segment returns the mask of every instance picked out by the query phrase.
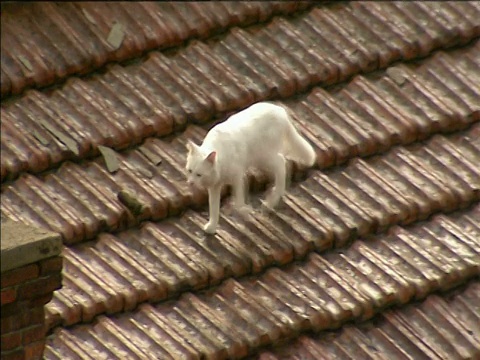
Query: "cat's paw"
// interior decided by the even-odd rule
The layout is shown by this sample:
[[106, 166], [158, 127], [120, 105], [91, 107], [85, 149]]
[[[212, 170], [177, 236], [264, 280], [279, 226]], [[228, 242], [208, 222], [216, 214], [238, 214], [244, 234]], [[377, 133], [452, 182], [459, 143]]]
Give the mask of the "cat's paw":
[[204, 227], [203, 229], [206, 233], [211, 235], [215, 234], [216, 230], [216, 224], [214, 224], [210, 222], [208, 222]]

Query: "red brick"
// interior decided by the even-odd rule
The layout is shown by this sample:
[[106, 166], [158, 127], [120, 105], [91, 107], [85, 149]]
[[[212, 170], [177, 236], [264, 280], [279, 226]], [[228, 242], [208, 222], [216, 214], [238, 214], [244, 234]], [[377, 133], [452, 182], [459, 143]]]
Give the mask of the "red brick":
[[22, 345], [22, 332], [20, 331], [4, 334], [1, 335], [1, 348], [2, 352], [14, 349]]
[[36, 279], [19, 285], [17, 292], [19, 299], [33, 299], [49, 293], [61, 287], [61, 274], [52, 274], [52, 275]]
[[25, 357], [25, 353], [23, 348], [19, 348], [14, 350], [6, 352], [2, 352], [1, 356], [1, 360], [21, 360], [28, 359]]
[[31, 307], [28, 301], [17, 301], [15, 302], [4, 305], [1, 306], [1, 312], [0, 317], [2, 318], [18, 314], [23, 311]]
[[42, 359], [45, 346], [45, 340], [40, 340], [42, 341], [37, 341], [29, 344], [24, 347], [25, 355], [25, 359], [38, 360]]
[[45, 341], [44, 340], [31, 343], [29, 344], [24, 347], [25, 353], [25, 359], [34, 360], [38, 360], [42, 359], [42, 357], [45, 345]]
[[1, 287], [3, 288], [18, 284], [37, 277], [39, 276], [39, 268], [37, 264], [31, 264], [20, 268], [14, 269], [1, 274]]
[[23, 329], [23, 344], [26, 345], [45, 338], [46, 331], [44, 323], [40, 325], [35, 325], [31, 327]]
[[53, 273], [60, 273], [62, 270], [63, 262], [63, 258], [58, 256], [57, 257], [53, 257], [39, 262], [40, 271], [40, 275], [42, 276]]
[[8, 288], [1, 290], [1, 304], [2, 306], [13, 302], [17, 299], [17, 293], [15, 288], [11, 287], [9, 288]]
[[21, 329], [25, 327], [30, 326], [37, 324], [44, 324], [45, 320], [45, 314], [43, 305], [35, 308], [30, 309], [26, 309], [18, 314], [6, 317], [1, 317], [1, 333], [3, 334], [15, 331]]
[[31, 307], [42, 306], [46, 304], [52, 300], [53, 296], [53, 292], [50, 293], [31, 300], [30, 301], [30, 305]]

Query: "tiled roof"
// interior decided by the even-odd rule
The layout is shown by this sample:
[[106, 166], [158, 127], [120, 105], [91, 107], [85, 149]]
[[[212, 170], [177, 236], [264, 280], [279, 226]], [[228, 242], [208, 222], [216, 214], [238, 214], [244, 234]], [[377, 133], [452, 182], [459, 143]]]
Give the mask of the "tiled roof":
[[467, 287], [446, 296], [431, 295], [421, 304], [416, 303], [401, 309], [389, 310], [371, 321], [358, 325], [345, 325], [340, 331], [325, 333], [319, 336], [302, 336], [293, 343], [271, 351], [264, 351], [258, 358], [263, 360], [286, 359], [355, 359], [363, 358], [396, 359], [473, 359], [478, 358], [480, 323], [480, 285], [479, 281], [473, 281]]
[[142, 2], [135, 4], [128, 2], [117, 2], [117, 4], [80, 2], [38, 4], [34, 3], [27, 7], [22, 4], [11, 4], [2, 10], [2, 65], [1, 93], [2, 99], [12, 94], [18, 94], [31, 87], [41, 87], [59, 82], [74, 74], [85, 74], [101, 67], [110, 62], [126, 61], [142, 55], [147, 51], [154, 49], [160, 50], [180, 45], [184, 42], [193, 38], [204, 38], [223, 32], [232, 26], [242, 26], [265, 21], [278, 14], [287, 14], [312, 6], [305, 2], [246, 2], [227, 1], [217, 4], [199, 4], [195, 2], [185, 2], [174, 4], [167, 2]]
[[[202, 353], [208, 358], [245, 356], [261, 347], [296, 336], [298, 332], [334, 329], [348, 321], [369, 319], [376, 313], [389, 306], [403, 304], [432, 292], [451, 288], [478, 274], [480, 269], [479, 225], [480, 207], [476, 207], [452, 216], [440, 215], [427, 222], [409, 227], [393, 227], [388, 235], [380, 235], [367, 240], [356, 239], [349, 248], [322, 254], [313, 252], [303, 261], [283, 267], [273, 267], [254, 277], [226, 280], [218, 286], [199, 293], [184, 292], [179, 299], [158, 305], [142, 304], [137, 310], [113, 317], [102, 315], [96, 318], [94, 325], [80, 325], [71, 330], [58, 329], [47, 354], [59, 359], [73, 351], [95, 353], [96, 358], [110, 358], [112, 351], [122, 358], [134, 358], [140, 354], [159, 354], [159, 358], [173, 357], [189, 358]], [[198, 261], [199, 257], [180, 243], [176, 255], [192, 259], [182, 267], [190, 270], [186, 282], [199, 284], [208, 280], [208, 261]], [[166, 258], [173, 255], [154, 245], [160, 242], [151, 241], [148, 248]], [[145, 235], [122, 243], [127, 249], [135, 241], [145, 242], [149, 240]], [[137, 345], [129, 350], [118, 336], [129, 335], [129, 343]], [[261, 243], [243, 244], [253, 252], [253, 246], [266, 246]], [[67, 341], [78, 345], [78, 350], [64, 345]], [[154, 232], [153, 226], [146, 225], [144, 230]], [[112, 286], [110, 279], [104, 278], [105, 284]], [[100, 289], [93, 289], [89, 292], [98, 294]], [[174, 232], [171, 239], [177, 239]], [[469, 229], [464, 234], [461, 229]]]
[[[2, 180], [15, 178], [24, 171], [35, 173], [56, 167], [64, 161], [81, 159], [99, 154], [98, 145], [104, 145], [119, 150], [142, 143], [148, 137], [165, 135], [184, 129], [188, 122], [205, 122], [210, 119], [246, 106], [257, 100], [289, 97], [300, 92], [305, 92], [313, 86], [334, 84], [347, 79], [361, 71], [370, 71], [390, 65], [396, 61], [422, 57], [434, 50], [468, 42], [480, 35], [480, 27], [465, 20], [460, 22], [455, 18], [456, 10], [448, 3], [440, 7], [433, 2], [420, 3], [388, 3], [384, 4], [368, 3], [315, 7], [299, 16], [286, 19], [279, 17], [260, 28], [234, 28], [220, 38], [204, 42], [193, 42], [171, 54], [153, 51], [136, 64], [128, 66], [114, 65], [104, 74], [95, 74], [87, 78], [71, 78], [58, 90], [40, 92], [32, 90], [14, 102], [6, 102], [2, 112], [2, 132], [5, 139], [1, 172]], [[405, 85], [421, 92], [433, 91], [436, 96], [445, 94], [445, 87], [436, 85], [438, 74], [427, 75], [433, 83], [430, 89], [409, 80]], [[474, 57], [472, 65], [468, 60], [458, 60], [459, 70], [475, 72], [475, 55], [479, 52], [474, 47], [469, 55]], [[358, 28], [340, 32], [332, 21], [337, 18], [348, 24], [357, 24]], [[393, 19], [405, 19], [401, 28], [394, 23], [380, 21], [385, 12]], [[480, 13], [477, 3], [464, 3], [465, 11], [471, 14]], [[411, 8], [412, 12], [421, 13], [425, 16], [408, 21], [404, 11]], [[433, 16], [435, 7], [444, 16], [450, 16], [451, 22], [439, 23], [440, 16]], [[426, 108], [442, 105], [438, 100], [430, 99], [427, 93]], [[392, 76], [402, 83], [403, 72], [394, 68]], [[478, 74], [462, 86], [471, 87]], [[425, 21], [436, 26], [427, 27], [420, 25]], [[445, 64], [447, 74], [454, 72]], [[372, 23], [380, 26], [367, 26]]]
[[[480, 42], [480, 7], [477, 2], [344, 2], [335, 3], [286, 2], [194, 3], [112, 3], [6, 4], [2, 10], [1, 215], [62, 233], [64, 244], [63, 286], [47, 306], [47, 323], [53, 334], [44, 353], [47, 359], [84, 358], [209, 358], [256, 356], [267, 358], [298, 352], [315, 359], [314, 351], [347, 358], [349, 349], [329, 347], [324, 338], [335, 337], [335, 344], [371, 335], [376, 319], [387, 319], [387, 328], [373, 331], [390, 334], [375, 344], [358, 344], [367, 355], [375, 358], [378, 344], [387, 359], [409, 350], [400, 322], [391, 320], [419, 312], [428, 320], [428, 303], [460, 311], [458, 324], [447, 319], [447, 326], [468, 326], [470, 320], [464, 316], [480, 273], [480, 167]], [[200, 143], [210, 127], [230, 114], [263, 99], [285, 106], [303, 134], [315, 147], [319, 159], [314, 169], [302, 173], [296, 170], [287, 195], [275, 212], [257, 210], [249, 221], [223, 211], [217, 236], [207, 238], [201, 230], [208, 214], [206, 193], [188, 188], [183, 173], [188, 138]], [[459, 339], [471, 345], [464, 352], [418, 348], [426, 354], [452, 354], [453, 359], [480, 353], [479, 343], [471, 340], [468, 331], [459, 331]], [[466, 305], [457, 306], [458, 301], [430, 293], [447, 290], [467, 282]], [[261, 173], [250, 178], [255, 207], [267, 181]], [[434, 330], [421, 324], [409, 327], [411, 336], [438, 336]], [[126, 206], [121, 194], [132, 194], [140, 206], [135, 209]], [[410, 302], [426, 298], [425, 305]], [[341, 326], [338, 334], [326, 333]], [[359, 325], [344, 325], [354, 319]]]

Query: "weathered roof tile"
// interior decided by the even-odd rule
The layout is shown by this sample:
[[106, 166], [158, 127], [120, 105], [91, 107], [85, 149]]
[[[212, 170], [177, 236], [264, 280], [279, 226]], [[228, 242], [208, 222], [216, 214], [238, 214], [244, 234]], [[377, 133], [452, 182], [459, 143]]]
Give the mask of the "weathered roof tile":
[[[88, 127], [92, 125], [98, 126], [103, 137], [90, 144], [84, 144], [88, 137], [76, 138], [69, 149], [79, 156], [96, 154], [96, 144], [109, 146], [120, 149], [141, 142], [146, 137], [151, 136], [155, 128], [157, 134], [162, 135], [174, 130], [183, 128], [187, 121], [204, 121], [211, 117], [215, 111], [230, 111], [249, 104], [254, 99], [276, 96], [289, 96], [295, 91], [302, 91], [320, 81], [327, 80], [329, 70], [320, 78], [315, 75], [307, 80], [306, 73], [298, 72], [298, 67], [287, 58], [273, 67], [271, 58], [264, 58], [262, 42], [268, 31], [280, 41], [283, 36], [292, 37], [290, 43], [298, 43], [308, 58], [319, 50], [320, 42], [313, 43], [308, 34], [282, 30], [294, 25], [299, 26], [310, 18], [323, 13], [323, 8], [315, 8], [303, 16], [293, 20], [275, 20], [262, 29], [257, 31], [234, 29], [212, 44], [214, 53], [212, 65], [219, 69], [227, 69], [245, 92], [232, 103], [228, 87], [222, 84], [212, 87], [213, 83], [204, 80], [204, 75], [199, 74], [194, 66], [183, 66], [190, 57], [186, 57], [183, 50], [178, 55], [164, 56], [157, 52], [152, 53], [146, 62], [134, 65], [131, 69], [136, 76], [126, 76], [124, 68], [116, 66], [107, 71], [105, 75], [95, 76], [86, 81], [78, 80], [68, 83], [61, 89], [53, 92], [49, 99], [37, 96], [41, 101], [40, 108], [54, 118], [63, 117], [48, 111], [62, 106], [61, 99], [71, 86], [77, 89], [85, 99], [90, 104], [82, 104], [83, 107], [93, 105], [93, 109], [85, 111], [82, 128], [76, 126], [74, 134], [94, 134], [96, 130]], [[356, 70], [352, 67], [360, 58], [352, 62], [336, 51], [332, 51], [327, 55], [335, 66], [347, 65], [341, 79], [349, 78]], [[413, 87], [410, 91], [420, 91], [419, 96], [425, 96], [425, 89], [411, 77], [407, 68], [398, 68], [405, 72], [406, 82], [402, 85], [407, 91], [413, 80]], [[138, 103], [131, 103], [130, 99], [134, 99], [135, 89], [142, 89], [142, 96], [150, 101], [141, 107], [144, 111], [137, 111]], [[426, 106], [439, 106], [434, 94], [438, 86], [436, 76], [431, 77], [433, 95], [427, 95]], [[90, 116], [94, 116], [95, 110], [101, 113], [108, 111], [117, 116], [100, 120], [101, 116], [91, 124]], [[187, 47], [186, 52], [201, 47], [203, 52], [207, 51], [202, 43], [196, 42]], [[177, 70], [179, 77], [170, 79], [171, 67]], [[119, 87], [119, 97], [107, 90], [113, 87]], [[118, 126], [117, 117], [130, 126], [122, 128]], [[236, 57], [246, 51], [244, 61], [234, 61]], [[262, 75], [268, 70], [275, 71], [266, 78]], [[111, 100], [107, 102], [99, 100], [109, 94]], [[346, 49], [358, 48], [359, 43], [350, 45]], [[358, 32], [358, 40], [363, 44], [362, 34]], [[101, 130], [103, 123], [108, 124], [108, 129]], [[340, 6], [335, 12], [342, 13], [344, 9]], [[172, 115], [175, 120], [175, 127], [170, 123]], [[283, 58], [273, 52], [270, 57]], [[39, 114], [41, 121], [50, 121], [41, 119], [47, 115]], [[67, 153], [62, 152], [61, 156], [71, 157]], [[216, 64], [221, 58], [223, 54], [224, 60]], [[127, 77], [135, 81], [126, 81]], [[118, 131], [114, 137], [112, 131]], [[440, 42], [437, 47], [445, 45]], [[368, 50], [368, 54], [375, 50]], [[453, 114], [457, 113], [455, 108]]]
[[[184, 214], [179, 226], [147, 224], [142, 232], [130, 230], [117, 237], [109, 237], [111, 255], [103, 255], [103, 248], [98, 248], [100, 253], [82, 253], [78, 259], [92, 264], [96, 256], [109, 258], [117, 254], [126, 254], [128, 250], [122, 249], [124, 242], [137, 251], [134, 258], [143, 258], [141, 264], [156, 264], [155, 258], [161, 257], [164, 262], [153, 265], [154, 278], [169, 285], [169, 290], [147, 296], [162, 299], [189, 288], [205, 287], [217, 283], [226, 277], [256, 273], [274, 264], [288, 263], [294, 258], [302, 258], [314, 247], [322, 251], [332, 246], [343, 247], [357, 236], [369, 235], [372, 231], [383, 229], [396, 224], [406, 224], [426, 218], [442, 209], [450, 211], [466, 206], [479, 197], [474, 189], [480, 177], [477, 170], [467, 186], [459, 187], [456, 181], [457, 172], [442, 168], [436, 171], [435, 165], [439, 163], [424, 154], [424, 149], [440, 141], [444, 144], [452, 143], [457, 149], [466, 137], [459, 137], [460, 144], [447, 137], [433, 137], [424, 148], [397, 148], [381, 157], [375, 157], [366, 161], [356, 160], [343, 169], [329, 172], [328, 176], [317, 173], [303, 183], [293, 186], [279, 212], [275, 214], [256, 212], [248, 226], [246, 221], [231, 215], [223, 216], [215, 243], [203, 242], [201, 228], [206, 221], [205, 216], [190, 211]], [[381, 204], [381, 211], [372, 217], [369, 210]], [[308, 208], [313, 216], [309, 221], [302, 209]], [[298, 228], [305, 229], [300, 232], [303, 236], [294, 240], [292, 235], [299, 232]], [[431, 174], [441, 174], [444, 182], [438, 184], [439, 178]], [[448, 278], [443, 284], [455, 283], [455, 278]], [[405, 195], [417, 192], [417, 200]], [[295, 225], [298, 221], [303, 224], [295, 230]], [[414, 162], [410, 166], [402, 158]], [[361, 197], [364, 192], [371, 195], [366, 198]], [[162, 264], [167, 264], [168, 268], [162, 271]], [[436, 156], [442, 156], [442, 152], [436, 150]], [[296, 222], [282, 222], [290, 218]], [[68, 283], [60, 292], [68, 290]], [[68, 253], [64, 258], [68, 264], [69, 258]], [[299, 202], [302, 207], [292, 206]], [[360, 203], [354, 198], [363, 198]], [[465, 134], [475, 130], [475, 126]], [[350, 181], [342, 181], [346, 176]], [[136, 281], [134, 275], [130, 282]], [[418, 268], [427, 266], [428, 262]], [[421, 168], [422, 173], [415, 171]]]
[[[307, 98], [295, 102], [289, 101], [288, 104], [295, 114], [294, 119], [303, 119], [301, 123], [307, 125], [305, 115], [309, 116], [308, 126], [310, 134], [322, 139], [322, 143], [331, 145], [327, 148], [335, 154], [335, 163], [340, 163], [355, 155], [369, 155], [373, 152], [383, 151], [384, 147], [390, 146], [398, 142], [407, 143], [415, 138], [411, 136], [401, 136], [401, 130], [408, 128], [408, 123], [395, 123], [396, 130], [380, 129], [378, 115], [378, 111], [371, 112], [368, 117], [364, 111], [364, 102], [358, 103], [353, 111], [348, 111], [342, 107], [348, 107], [353, 103], [348, 101], [337, 102], [350, 92], [360, 99], [365, 86], [358, 87], [359, 81], [353, 81], [337, 93], [330, 95], [323, 91], [314, 90]], [[108, 197], [123, 189], [145, 189], [144, 196], [139, 190], [139, 200], [145, 204], [146, 213], [142, 217], [157, 219], [163, 217], [168, 213], [177, 213], [194, 199], [194, 194], [185, 188], [183, 173], [184, 155], [167, 150], [172, 147], [162, 140], [148, 141], [148, 147], [158, 144], [158, 146], [152, 147], [152, 151], [159, 154], [165, 161], [158, 167], [152, 167], [137, 149], [119, 153], [121, 161], [121, 169], [118, 174], [106, 176], [106, 172], [102, 170], [101, 159], [97, 159], [94, 166], [69, 163], [65, 163], [56, 175], [47, 175], [41, 183], [43, 187], [54, 180], [59, 175], [59, 181], [69, 183], [62, 178], [71, 170], [75, 172], [76, 176], [87, 179], [94, 184], [108, 184]], [[429, 115], [430, 121], [424, 120], [425, 131], [450, 131], [461, 126], [465, 126], [476, 119], [468, 114], [476, 114], [475, 109], [461, 111], [458, 115]], [[344, 124], [334, 122], [331, 116], [326, 117], [315, 109], [321, 105], [325, 111], [328, 105], [332, 107], [338, 103], [343, 105], [339, 107], [335, 106], [337, 112], [342, 111], [353, 115], [355, 110], [359, 114], [355, 117], [357, 121], [349, 120], [350, 132], [355, 138], [348, 136], [345, 130], [349, 128]], [[377, 81], [372, 81], [362, 77], [362, 83], [368, 83], [372, 92], [377, 88]], [[114, 206], [119, 208], [121, 218], [126, 219], [131, 215], [119, 204]], [[381, 141], [371, 137], [373, 129], [377, 129], [376, 134], [382, 135]], [[338, 134], [335, 138], [327, 138], [322, 134], [333, 134], [335, 129]], [[412, 166], [402, 165], [403, 160], [398, 159], [398, 165], [408, 169]], [[185, 139], [194, 134], [187, 132], [180, 137]], [[415, 112], [415, 119], [422, 119], [422, 113]], [[157, 175], [165, 174], [167, 170], [169, 174], [169, 179]], [[349, 139], [342, 148], [340, 141], [344, 139]], [[196, 136], [200, 139], [204, 132], [199, 130]], [[458, 118], [465, 119], [463, 125], [459, 125]], [[431, 123], [437, 123], [438, 128], [431, 128]], [[359, 147], [362, 143], [367, 145], [370, 140], [369, 147]], [[332, 165], [327, 162], [320, 165], [323, 167]], [[433, 58], [433, 64], [437, 63], [438, 56]], [[6, 187], [7, 191], [11, 186], [19, 186], [14, 183]], [[432, 181], [443, 181], [433, 176]], [[322, 127], [317, 130], [313, 130], [317, 124]], [[475, 158], [475, 154], [467, 151], [467, 160], [470, 153]], [[437, 105], [446, 110], [444, 103]], [[320, 160], [329, 159], [321, 154]], [[390, 84], [388, 90], [397, 86]], [[427, 94], [429, 90], [424, 90], [421, 94]], [[7, 127], [9, 123], [2, 123], [2, 126]], [[118, 200], [109, 200], [105, 203], [110, 203]], [[324, 94], [322, 98], [318, 98], [318, 94]], [[379, 82], [384, 85], [382, 77]], [[423, 72], [421, 66], [418, 73]], [[122, 130], [126, 135], [130, 132]], [[417, 137], [425, 137], [424, 133]], [[402, 88], [400, 94], [406, 91]], [[107, 224], [113, 224], [111, 219]], [[361, 130], [360, 123], [365, 130]], [[92, 189], [92, 193], [99, 193]], [[73, 213], [79, 212], [76, 208]], [[112, 199], [117, 199], [115, 194]], [[96, 188], [105, 188], [101, 186]]]
[[[384, 307], [407, 302], [413, 297], [421, 298], [432, 291], [451, 288], [456, 282], [448, 281], [457, 278], [469, 279], [478, 272], [477, 266], [464, 262], [445, 262], [446, 257], [458, 257], [454, 247], [437, 246], [438, 236], [445, 234], [444, 229], [437, 226], [447, 218], [454, 223], [461, 222], [478, 211], [478, 206], [453, 217], [444, 215], [408, 228], [395, 227], [394, 232], [365, 241], [358, 240], [349, 248], [340, 253], [334, 252], [323, 256], [313, 253], [302, 263], [282, 269], [273, 268], [253, 279], [229, 280], [218, 287], [196, 295], [181, 296], [179, 300], [152, 308], [148, 304], [133, 313], [133, 320], [140, 326], [146, 325], [144, 315], [156, 322], [156, 329], [162, 328], [172, 335], [185, 329], [184, 322], [197, 329], [197, 338], [212, 326], [230, 339], [228, 347], [230, 356], [244, 355], [259, 347], [271, 344], [278, 336], [289, 339], [292, 329], [317, 330], [335, 327], [355, 318], [367, 319]], [[119, 334], [126, 331], [127, 316], [122, 315], [117, 319], [108, 320]], [[183, 343], [185, 337], [175, 339], [176, 351], [199, 354], [199, 340], [196, 351]], [[210, 322], [207, 328], [203, 319], [201, 327], [195, 327], [195, 319], [200, 319], [197, 311], [203, 312]], [[257, 304], [246, 308], [232, 307], [236, 300], [229, 300], [239, 296], [242, 303]], [[183, 313], [180, 319], [176, 313], [174, 322], [167, 322], [179, 307]], [[375, 288], [383, 292], [383, 297], [375, 296]], [[458, 238], [451, 236], [451, 241], [461, 245]], [[71, 330], [61, 330], [79, 334], [80, 328]], [[321, 297], [308, 296], [319, 292], [323, 293]], [[395, 268], [391, 267], [392, 259], [397, 259]], [[428, 282], [430, 287], [429, 291], [423, 292]], [[480, 230], [477, 225], [474, 230], [477, 236]], [[477, 260], [479, 253], [470, 253]], [[257, 322], [252, 319], [260, 317], [263, 321]], [[88, 332], [97, 332], [93, 326]], [[200, 351], [206, 351], [211, 348], [207, 346]], [[395, 251], [386, 252], [387, 247]], [[316, 313], [324, 314], [320, 319]], [[233, 327], [233, 323], [242, 325]]]
[[[344, 358], [369, 357], [395, 356], [466, 357], [479, 349], [463, 327], [471, 323], [475, 307], [469, 294], [455, 307], [447, 295], [401, 310], [385, 310], [388, 306], [402, 305], [471, 280], [480, 272], [478, 213], [480, 174], [478, 168], [480, 111], [476, 84], [480, 66], [478, 8], [475, 3], [330, 3], [207, 3], [94, 5], [77, 3], [24, 7], [2, 4], [2, 30], [8, 29], [6, 42], [14, 47], [2, 52], [2, 215], [61, 232], [64, 239], [64, 284], [46, 308], [48, 329], [56, 328], [46, 347], [46, 358], [126, 357], [149, 358], [153, 352], [163, 358], [232, 358], [256, 354], [275, 359], [276, 350], [261, 352], [266, 347], [298, 338], [284, 348], [287, 353], [336, 355]], [[318, 156], [315, 169], [288, 168], [293, 181], [276, 211], [262, 209], [256, 193], [264, 191], [269, 177], [257, 170], [248, 175], [248, 184], [254, 193], [252, 214], [245, 218], [231, 211], [229, 201], [224, 201], [217, 235], [205, 236], [207, 193], [186, 186], [184, 171], [187, 140], [201, 142], [210, 126], [257, 100], [269, 100], [285, 107], [302, 133], [314, 146]], [[117, 161], [116, 169], [109, 168], [101, 153], [104, 146], [113, 150]], [[326, 342], [311, 333], [342, 327], [341, 335], [328, 334]], [[459, 315], [442, 315], [440, 309], [459, 309]], [[384, 327], [368, 320], [379, 312]], [[27, 90], [57, 82], [59, 86], [51, 89]], [[368, 321], [363, 325], [344, 325], [352, 321]], [[129, 60], [121, 65], [108, 62]]]
[[20, 94], [27, 88], [45, 86], [64, 79], [71, 74], [82, 74], [100, 67], [109, 62], [128, 60], [156, 48], [162, 49], [178, 45], [192, 37], [206, 38], [216, 32], [224, 31], [235, 25], [245, 26], [258, 21], [265, 21], [277, 14], [289, 14], [312, 6], [308, 2], [270, 3], [255, 2], [243, 4], [228, 3], [214, 8], [209, 4], [182, 3], [173, 5], [165, 3], [137, 4], [120, 3], [115, 6], [108, 4], [95, 4], [82, 3], [31, 5], [22, 7], [12, 3], [2, 11], [2, 27], [6, 34], [2, 43], [2, 70], [6, 76], [2, 76], [2, 99], [11, 94]]

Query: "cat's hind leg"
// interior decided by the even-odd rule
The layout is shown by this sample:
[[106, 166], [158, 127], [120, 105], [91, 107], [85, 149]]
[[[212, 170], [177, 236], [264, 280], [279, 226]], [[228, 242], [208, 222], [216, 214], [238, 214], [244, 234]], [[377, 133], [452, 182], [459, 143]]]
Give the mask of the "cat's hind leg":
[[243, 216], [247, 216], [251, 210], [249, 206], [245, 202], [245, 197], [246, 187], [245, 176], [240, 175], [236, 178], [232, 186], [233, 198], [235, 210], [238, 213]]
[[238, 209], [242, 208], [245, 204], [245, 185], [244, 176], [240, 175], [235, 180], [232, 186], [232, 190], [234, 203], [235, 208]]
[[267, 196], [265, 200], [265, 205], [270, 208], [272, 208], [276, 206], [285, 192], [286, 186], [286, 160], [282, 154], [278, 153], [270, 161], [269, 167], [274, 176], [274, 185], [271, 191]]
[[233, 185], [232, 184], [232, 188], [234, 203], [235, 210], [242, 216], [247, 217], [252, 211], [251, 207], [245, 203], [245, 198], [247, 190], [247, 185], [245, 180], [245, 176], [238, 176]]

